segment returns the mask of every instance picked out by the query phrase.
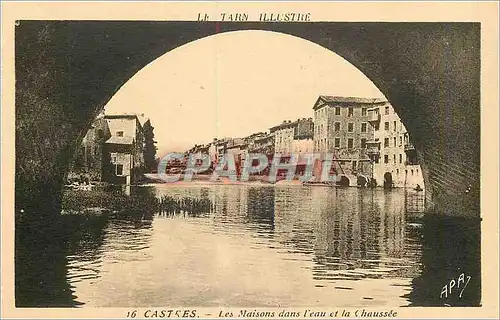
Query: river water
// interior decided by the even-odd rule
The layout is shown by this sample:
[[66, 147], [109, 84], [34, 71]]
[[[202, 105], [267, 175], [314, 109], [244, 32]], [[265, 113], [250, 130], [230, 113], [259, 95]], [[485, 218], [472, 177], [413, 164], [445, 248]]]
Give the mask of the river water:
[[[140, 192], [149, 192], [158, 197], [166, 196], [176, 199], [190, 199], [210, 204], [209, 208], [195, 212], [155, 213], [146, 218], [134, 220], [95, 218], [85, 220], [78, 230], [70, 234], [62, 253], [55, 254], [55, 263], [64, 275], [46, 280], [54, 285], [49, 292], [30, 292], [24, 298], [34, 304], [88, 306], [92, 307], [185, 306], [209, 307], [222, 306], [240, 307], [383, 306], [393, 307], [415, 305], [478, 305], [480, 298], [478, 232], [475, 224], [470, 222], [426, 222], [418, 204], [423, 194], [397, 189], [389, 191], [352, 188], [335, 188], [311, 186], [188, 185], [161, 185], [142, 187]], [[447, 300], [440, 297], [441, 289], [450, 278], [458, 277], [461, 272], [471, 274], [473, 280], [467, 292], [459, 299], [450, 295]], [[459, 232], [453, 232], [457, 227], [470, 233], [465, 237]], [[434, 245], [444, 241], [453, 241], [451, 246]], [[63, 294], [53, 292], [59, 290], [68, 294], [64, 301]]]

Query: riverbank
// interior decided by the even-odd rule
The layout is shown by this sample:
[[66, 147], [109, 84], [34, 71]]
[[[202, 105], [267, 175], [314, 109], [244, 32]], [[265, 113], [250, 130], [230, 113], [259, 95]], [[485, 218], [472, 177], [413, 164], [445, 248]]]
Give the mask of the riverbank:
[[[277, 181], [269, 181], [269, 176], [257, 175], [250, 175], [247, 181], [241, 181], [240, 177], [234, 180], [230, 179], [227, 177], [219, 177], [215, 180], [211, 180], [212, 175], [208, 174], [194, 175], [190, 181], [181, 180], [174, 182], [167, 182], [161, 179], [158, 174], [144, 174], [145, 180], [143, 185], [154, 185], [159, 184], [176, 186], [203, 185], [203, 184], [210, 185], [239, 185], [262, 186], [286, 185], [295, 186], [306, 186], [329, 187], [339, 187], [344, 188], [348, 187], [361, 188], [369, 188], [350, 184], [349, 186], [338, 185], [332, 182], [301, 182], [297, 176], [294, 180], [289, 180], [282, 178], [278, 178]], [[413, 190], [419, 192], [424, 192], [424, 189], [420, 188], [418, 190], [413, 187], [406, 186], [394, 186], [393, 189], [402, 189]], [[383, 186], [378, 186], [374, 189], [383, 189]]]

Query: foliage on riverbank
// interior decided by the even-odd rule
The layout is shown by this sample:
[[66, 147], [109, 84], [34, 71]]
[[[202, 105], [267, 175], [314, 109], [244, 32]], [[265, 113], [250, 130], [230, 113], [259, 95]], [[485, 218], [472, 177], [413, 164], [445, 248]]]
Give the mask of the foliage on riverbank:
[[65, 190], [63, 194], [63, 211], [67, 214], [108, 214], [115, 217], [122, 218], [129, 218], [150, 219], [155, 214], [160, 214], [171, 215], [182, 214], [192, 216], [198, 216], [199, 214], [208, 213], [213, 210], [213, 204], [208, 198], [200, 199], [196, 199], [187, 197], [179, 198], [175, 198], [165, 195], [158, 199], [150, 188], [138, 187], [127, 194], [120, 189], [95, 189], [91, 191], [73, 190]]
[[81, 213], [90, 212], [110, 214], [121, 217], [135, 217], [144, 218], [152, 215], [158, 211], [158, 201], [152, 192], [146, 189], [134, 192], [129, 195], [125, 193], [120, 189], [112, 190], [97, 189], [92, 191], [70, 190], [64, 190], [62, 200], [62, 207], [65, 213]]

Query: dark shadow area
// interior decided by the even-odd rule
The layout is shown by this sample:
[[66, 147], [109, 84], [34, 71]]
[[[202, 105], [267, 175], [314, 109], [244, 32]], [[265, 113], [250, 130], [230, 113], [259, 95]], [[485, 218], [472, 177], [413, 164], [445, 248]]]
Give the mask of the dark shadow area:
[[104, 230], [107, 224], [108, 219], [106, 215], [95, 216], [87, 215], [64, 215], [52, 220], [44, 219], [16, 221], [15, 244], [15, 295], [16, 307], [70, 307], [79, 305], [67, 278], [69, 255], [79, 255], [93, 260], [99, 253], [99, 249], [102, 244]]
[[[476, 307], [481, 305], [481, 284], [480, 219], [456, 218], [427, 215], [423, 220], [422, 238], [423, 252], [421, 261], [422, 265], [422, 274], [413, 280], [413, 290], [408, 296], [412, 306], [445, 306]], [[463, 274], [463, 281], [459, 278]], [[449, 284], [454, 281], [454, 285]]]
[[[37, 218], [30, 215], [18, 216], [16, 221], [15, 242], [15, 299], [17, 307], [74, 307], [82, 304], [74, 293], [70, 282], [81, 279], [98, 278], [99, 274], [98, 263], [102, 254], [101, 250], [104, 240], [106, 230], [110, 222], [124, 224], [123, 232], [130, 234], [132, 229], [138, 229], [149, 228], [158, 203], [150, 188], [132, 188], [128, 195], [119, 190], [110, 190], [95, 192], [66, 192], [63, 196], [63, 207], [66, 211], [58, 216], [42, 214]], [[70, 279], [68, 273], [73, 268], [75, 279]], [[105, 204], [108, 208], [96, 208]], [[126, 233], [122, 238], [127, 238]]]

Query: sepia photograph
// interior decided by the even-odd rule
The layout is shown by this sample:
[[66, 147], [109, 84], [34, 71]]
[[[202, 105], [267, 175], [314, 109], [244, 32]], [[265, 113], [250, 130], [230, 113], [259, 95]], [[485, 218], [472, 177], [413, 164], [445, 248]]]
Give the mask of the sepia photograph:
[[[484, 24], [474, 19], [440, 21], [389, 21], [320, 19], [309, 6], [252, 7], [192, 6], [188, 14], [176, 19], [108, 17], [44, 18], [11, 18], [12, 74], [7, 78], [2, 68], [2, 83], [12, 80], [11, 125], [4, 128], [8, 95], [2, 93], [2, 173], [11, 175], [11, 186], [2, 180], [2, 234], [8, 228], [13, 237], [2, 239], [2, 260], [6, 258], [4, 243], [12, 239], [12, 308], [99, 310], [121, 308], [112, 318], [394, 318], [430, 307], [442, 307], [432, 315], [441, 316], [451, 309], [481, 310], [492, 297], [498, 299], [498, 212], [496, 191], [497, 185], [498, 143], [498, 88], [486, 99], [483, 80], [485, 59], [498, 63], [498, 50], [485, 57]], [[6, 212], [5, 189], [11, 189], [10, 212]], [[487, 126], [483, 121], [486, 108], [495, 110]], [[498, 302], [488, 308], [490, 318], [498, 313]], [[483, 9], [498, 9], [498, 4], [484, 3]], [[498, 35], [498, 16], [491, 15]], [[3, 150], [13, 148], [8, 161]], [[484, 175], [491, 175], [485, 191]], [[6, 218], [11, 220], [12, 230], [5, 225]], [[484, 261], [487, 248], [494, 251]], [[483, 161], [489, 157], [488, 171]], [[485, 277], [485, 264], [491, 267]]]

